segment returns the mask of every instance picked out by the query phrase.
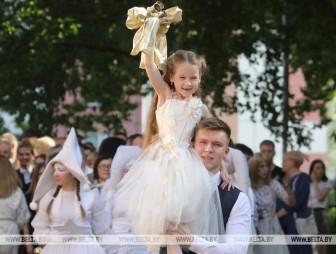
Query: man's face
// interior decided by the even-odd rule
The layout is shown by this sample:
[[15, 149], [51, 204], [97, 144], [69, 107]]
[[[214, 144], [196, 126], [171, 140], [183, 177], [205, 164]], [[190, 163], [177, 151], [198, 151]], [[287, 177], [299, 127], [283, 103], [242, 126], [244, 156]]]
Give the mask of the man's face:
[[31, 163], [32, 158], [32, 154], [30, 149], [25, 147], [22, 147], [18, 149], [17, 157], [19, 161], [22, 168], [28, 168], [30, 161]]
[[195, 138], [194, 147], [195, 151], [199, 154], [203, 161], [205, 166], [210, 172], [214, 174], [218, 171], [224, 157], [225, 158], [229, 150], [228, 145], [229, 140], [227, 135], [224, 131], [220, 130], [216, 130], [200, 129], [197, 133]]
[[271, 160], [273, 160], [273, 158], [275, 154], [275, 152], [273, 146], [269, 145], [262, 145], [260, 148], [260, 153], [268, 159]]
[[8, 160], [11, 156], [11, 148], [9, 144], [4, 143], [0, 143], [0, 154], [8, 158]]

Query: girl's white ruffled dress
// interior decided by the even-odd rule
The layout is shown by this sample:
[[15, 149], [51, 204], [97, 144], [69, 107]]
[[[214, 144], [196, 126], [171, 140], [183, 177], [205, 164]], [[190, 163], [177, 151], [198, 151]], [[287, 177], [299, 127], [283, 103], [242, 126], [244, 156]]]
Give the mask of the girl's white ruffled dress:
[[[202, 116], [202, 108], [205, 107], [199, 98], [192, 98], [188, 100], [168, 99], [161, 107], [156, 110], [156, 115], [159, 131], [159, 139], [145, 149], [118, 186], [118, 199], [117, 204], [128, 208], [128, 212], [133, 222], [133, 228], [136, 234], [144, 235], [155, 234], [164, 234], [167, 228], [182, 223], [188, 223], [193, 234], [219, 233], [219, 228], [223, 231], [222, 217], [216, 184], [212, 181], [211, 176], [205, 167], [201, 159], [191, 145], [191, 140], [195, 126], [200, 120]], [[151, 247], [151, 251], [157, 251], [157, 249]]]

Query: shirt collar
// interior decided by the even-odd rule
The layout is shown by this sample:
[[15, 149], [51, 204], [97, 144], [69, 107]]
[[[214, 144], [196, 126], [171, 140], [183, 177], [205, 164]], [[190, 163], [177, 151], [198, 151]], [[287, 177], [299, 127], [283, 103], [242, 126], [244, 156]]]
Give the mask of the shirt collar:
[[30, 172], [29, 171], [24, 169], [20, 167], [19, 169], [20, 173], [25, 174], [29, 173], [30, 175]]
[[213, 181], [218, 185], [221, 183], [220, 171], [219, 171], [213, 175], [212, 176]]

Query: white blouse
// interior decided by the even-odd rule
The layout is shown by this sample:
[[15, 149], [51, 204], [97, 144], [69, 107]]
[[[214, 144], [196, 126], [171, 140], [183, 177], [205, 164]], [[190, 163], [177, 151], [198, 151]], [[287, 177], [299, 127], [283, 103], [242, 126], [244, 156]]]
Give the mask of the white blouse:
[[[313, 208], [326, 208], [327, 200], [327, 198], [326, 197], [323, 201], [319, 201], [317, 198], [316, 194], [315, 189], [312, 183], [310, 185], [310, 192], [308, 204], [308, 207]], [[323, 190], [323, 189], [327, 188], [331, 189], [331, 185], [329, 181], [320, 181], [319, 183], [318, 181], [318, 186], [319, 190]]]

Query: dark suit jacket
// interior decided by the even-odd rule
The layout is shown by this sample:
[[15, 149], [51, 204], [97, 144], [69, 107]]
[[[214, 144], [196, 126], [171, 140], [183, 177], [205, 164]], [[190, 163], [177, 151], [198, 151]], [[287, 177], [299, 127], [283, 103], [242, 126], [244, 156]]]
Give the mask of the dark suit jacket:
[[285, 175], [285, 174], [282, 169], [283, 168], [281, 168], [277, 166], [275, 166], [275, 167], [271, 172], [271, 178], [274, 179], [278, 180], [281, 184], [283, 179]]
[[19, 169], [16, 169], [16, 172], [21, 182], [22, 186], [22, 188], [21, 188], [24, 194], [26, 193], [28, 189], [30, 184], [25, 184], [24, 177], [24, 176], [20, 171]]
[[[219, 187], [218, 188], [221, 205], [223, 216], [224, 227], [226, 228], [226, 224], [227, 224], [231, 211], [235, 203], [236, 202], [241, 191], [237, 188], [232, 189], [229, 191], [228, 192], [228, 187], [225, 187], [224, 190]], [[165, 248], [161, 248], [160, 250], [160, 254], [165, 254], [167, 253], [167, 249]], [[188, 253], [190, 254], [195, 253], [190, 251], [184, 251], [183, 249], [183, 253], [187, 254]]]

